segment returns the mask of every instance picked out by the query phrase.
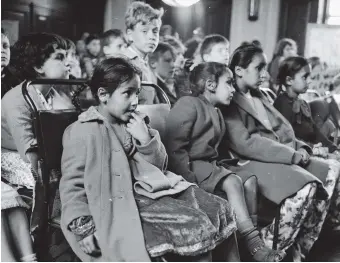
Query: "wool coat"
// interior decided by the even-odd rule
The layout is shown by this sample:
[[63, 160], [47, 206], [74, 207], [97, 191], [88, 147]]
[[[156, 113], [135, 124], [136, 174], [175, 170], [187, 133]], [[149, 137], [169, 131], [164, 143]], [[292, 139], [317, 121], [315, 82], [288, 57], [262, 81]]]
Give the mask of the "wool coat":
[[[315, 158], [311, 158], [308, 164], [304, 167], [294, 164], [300, 162], [297, 151], [302, 147], [311, 154], [311, 148], [305, 143], [296, 139], [293, 128], [287, 120], [260, 94], [257, 95], [264, 107], [269, 119], [270, 126], [258, 114], [247, 97], [240, 92], [236, 92], [232, 102], [228, 107], [223, 107], [222, 112], [225, 121], [227, 132], [221, 144], [221, 148], [230, 149], [230, 153], [241, 160], [241, 164], [248, 170], [256, 174], [258, 181], [261, 193], [270, 200], [279, 205], [285, 199], [293, 195], [309, 182], [317, 182], [321, 186], [326, 179], [329, 168], [327, 163]], [[323, 187], [319, 187], [320, 198], [325, 197], [326, 193]]]
[[[218, 147], [222, 139], [225, 132], [225, 126], [222, 115], [219, 109], [215, 108], [202, 94], [198, 97], [188, 96], [181, 97], [171, 110], [166, 123], [165, 143], [169, 158], [169, 169], [174, 172], [181, 175], [188, 181], [197, 183], [201, 187], [207, 191], [214, 192], [213, 188], [216, 184], [215, 177], [218, 181], [224, 176], [228, 175], [235, 172], [239, 173], [243, 172], [239, 169], [233, 169], [233, 167], [225, 167], [217, 161], [220, 161]], [[211, 186], [204, 183], [210, 177]], [[245, 177], [249, 177], [253, 174], [245, 173]], [[236, 166], [237, 160], [233, 160], [232, 164]]]
[[95, 108], [91, 107], [79, 116], [78, 121], [67, 128], [63, 136], [62, 177], [60, 184], [60, 193], [62, 205], [62, 229], [73, 250], [83, 260], [88, 261], [89, 256], [84, 254], [80, 249], [73, 233], [68, 229], [68, 225], [74, 220], [82, 216], [92, 216], [99, 236], [98, 240], [102, 253], [102, 257], [94, 259], [102, 261], [147, 261], [149, 257], [145, 249], [144, 237], [137, 207], [134, 197], [134, 192], [152, 199], [179, 194], [185, 190], [193, 184], [184, 181], [182, 177], [167, 171], [167, 157], [165, 148], [161, 142], [159, 134], [156, 130], [148, 129], [152, 138], [148, 144], [144, 145], [134, 144], [129, 161], [125, 149], [111, 125], [105, 118], [101, 116]]

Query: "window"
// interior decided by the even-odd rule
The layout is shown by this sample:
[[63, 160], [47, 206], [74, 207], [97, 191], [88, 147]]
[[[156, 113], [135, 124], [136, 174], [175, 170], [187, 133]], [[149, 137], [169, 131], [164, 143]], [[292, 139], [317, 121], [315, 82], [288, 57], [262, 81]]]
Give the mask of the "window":
[[326, 6], [325, 19], [325, 23], [331, 25], [340, 25], [340, 0], [330, 0], [326, 1]]

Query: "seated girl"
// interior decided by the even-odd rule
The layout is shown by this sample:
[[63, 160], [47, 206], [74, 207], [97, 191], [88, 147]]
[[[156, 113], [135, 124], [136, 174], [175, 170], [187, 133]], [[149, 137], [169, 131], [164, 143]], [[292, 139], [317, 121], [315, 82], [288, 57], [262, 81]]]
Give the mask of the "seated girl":
[[[306, 256], [317, 239], [324, 224], [326, 216], [328, 213], [330, 226], [335, 227], [340, 225], [339, 205], [340, 207], [339, 182], [339, 163], [333, 160], [324, 160], [311, 157], [312, 152], [309, 146], [296, 138], [290, 123], [262, 96], [259, 90], [261, 83], [261, 78], [265, 73], [266, 59], [262, 49], [253, 45], [248, 45], [237, 48], [232, 57], [230, 67], [234, 74], [236, 92], [230, 106], [223, 109], [223, 113], [227, 130], [226, 137], [222, 142], [222, 146], [229, 147], [238, 158], [246, 161], [242, 166], [257, 175], [260, 191], [267, 199], [280, 206], [280, 226], [278, 236], [278, 248], [285, 251], [293, 245], [294, 256], [302, 258]], [[262, 230], [262, 235], [268, 247], [273, 241], [273, 228], [267, 227]]]
[[198, 256], [197, 260], [209, 260], [211, 250], [228, 238], [236, 229], [233, 213], [227, 201], [207, 193], [175, 174], [166, 171], [167, 156], [158, 132], [148, 127], [146, 123], [148, 117], [136, 111], [141, 83], [139, 70], [122, 58], [110, 58], [100, 62], [94, 72], [90, 85], [93, 94], [99, 103], [99, 107], [92, 107], [80, 115], [77, 121], [66, 129], [63, 137], [62, 174], [60, 185], [60, 193], [62, 205], [61, 226], [66, 238], [79, 258], [85, 261], [147, 261], [152, 257], [159, 257], [169, 253], [185, 256]]
[[166, 126], [166, 145], [169, 156], [169, 167], [171, 171], [181, 174], [190, 182], [197, 183], [199, 187], [212, 194], [218, 194], [227, 197], [236, 214], [238, 230], [243, 238], [248, 249], [255, 261], [280, 261], [282, 257], [281, 251], [274, 251], [265, 245], [261, 239], [257, 227], [257, 181], [255, 176], [241, 167], [229, 166], [237, 164], [237, 160], [226, 160], [218, 162], [219, 154], [217, 150], [225, 132], [225, 127], [222, 115], [217, 105], [229, 105], [235, 90], [232, 85], [233, 74], [224, 64], [213, 62], [200, 63], [190, 74], [193, 96], [182, 97], [170, 112]]
[[[340, 159], [337, 146], [324, 135], [323, 134], [316, 125], [313, 119], [310, 107], [308, 103], [299, 97], [299, 94], [303, 94], [307, 91], [310, 80], [310, 68], [307, 60], [302, 57], [291, 57], [284, 60], [281, 64], [278, 75], [279, 88], [277, 100], [275, 100], [274, 107], [289, 121], [293, 128], [297, 138], [302, 140], [307, 143], [313, 148], [313, 154], [327, 158], [331, 157]], [[285, 91], [281, 91], [283, 86], [285, 87]]]
[[[7, 92], [2, 100], [1, 107], [1, 116], [2, 120], [1, 125], [1, 163], [2, 179], [7, 182], [2, 184], [2, 198], [6, 199], [6, 204], [2, 208], [2, 222], [8, 222], [7, 232], [2, 232], [2, 244], [7, 244], [10, 249], [11, 236], [14, 237], [18, 247], [23, 246], [30, 249], [26, 254], [32, 254], [32, 246], [29, 232], [29, 226], [24, 211], [21, 207], [27, 208], [28, 206], [20, 197], [15, 189], [21, 188], [25, 187], [29, 189], [34, 189], [35, 181], [32, 171], [37, 178], [38, 170], [37, 145], [35, 136], [33, 132], [33, 117], [29, 107], [24, 98], [22, 92], [22, 83]], [[12, 49], [12, 58], [11, 63], [20, 77], [21, 81], [39, 78], [68, 78], [68, 68], [65, 61], [66, 55], [66, 43], [62, 38], [56, 35], [41, 33], [36, 33], [25, 36], [19, 39]], [[35, 85], [27, 88], [38, 109], [59, 109], [72, 107], [72, 103], [61, 96], [49, 85]], [[21, 255], [16, 257], [18, 258], [29, 255]], [[13, 209], [7, 211], [8, 207]], [[35, 259], [35, 256], [30, 258]]]

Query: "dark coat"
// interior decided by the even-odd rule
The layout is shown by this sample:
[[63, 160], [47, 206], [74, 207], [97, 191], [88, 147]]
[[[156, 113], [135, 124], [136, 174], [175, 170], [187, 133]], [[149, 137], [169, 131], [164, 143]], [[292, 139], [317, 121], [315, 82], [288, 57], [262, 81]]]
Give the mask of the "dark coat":
[[[276, 99], [274, 103], [274, 107], [290, 122], [294, 130], [296, 137], [312, 145], [316, 144], [321, 142], [324, 147], [328, 147], [329, 151], [332, 152], [336, 150], [337, 146], [327, 139], [322, 133], [316, 125], [311, 114], [311, 110], [309, 104], [304, 101], [297, 101], [301, 99], [293, 99], [289, 97], [287, 93], [283, 92]], [[295, 102], [299, 104], [297, 105], [302, 105], [299, 107], [293, 107]]]
[[[191, 182], [195, 182], [199, 185], [210, 176], [217, 179], [233, 172], [218, 163], [219, 159], [218, 147], [222, 139], [225, 132], [225, 126], [221, 112], [206, 100], [204, 96], [195, 97], [185, 96], [180, 99], [171, 110], [166, 123], [166, 129], [165, 144], [168, 152], [169, 162], [169, 169], [174, 172], [181, 175], [187, 180]], [[205, 190], [212, 191], [211, 187], [204, 187]], [[248, 174], [244, 176], [252, 176]]]
[[310, 147], [305, 143], [295, 138], [294, 132], [290, 124], [264, 97], [259, 95], [262, 102], [268, 115], [272, 128], [269, 128], [258, 115], [247, 98], [239, 92], [236, 92], [232, 102], [229, 107], [224, 107], [222, 111], [227, 129], [226, 136], [221, 145], [221, 146], [230, 147], [233, 155], [245, 161], [243, 164], [246, 169], [252, 172], [257, 176], [261, 193], [270, 200], [278, 204], [282, 202], [284, 199], [293, 195], [309, 182], [325, 182], [328, 171], [328, 164], [319, 160], [312, 158], [307, 166], [303, 168], [294, 164], [296, 161], [295, 155], [300, 148], [304, 148], [311, 153]]

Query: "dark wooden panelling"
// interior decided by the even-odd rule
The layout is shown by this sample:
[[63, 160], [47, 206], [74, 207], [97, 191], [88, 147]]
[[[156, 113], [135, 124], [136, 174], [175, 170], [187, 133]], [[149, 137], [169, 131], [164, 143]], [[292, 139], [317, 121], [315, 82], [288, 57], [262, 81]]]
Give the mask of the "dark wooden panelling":
[[279, 39], [286, 37], [294, 39], [298, 43], [299, 54], [304, 54], [305, 42], [307, 26], [310, 18], [311, 2], [314, 0], [298, 0], [300, 1], [292, 0], [281, 0], [280, 18], [279, 29]]
[[5, 0], [1, 2], [2, 12], [2, 19], [19, 21], [19, 37], [30, 32], [46, 32], [55, 33], [75, 40], [79, 38], [83, 32], [96, 33], [101, 33], [103, 29], [104, 5], [105, 7], [106, 0], [38, 0]]

